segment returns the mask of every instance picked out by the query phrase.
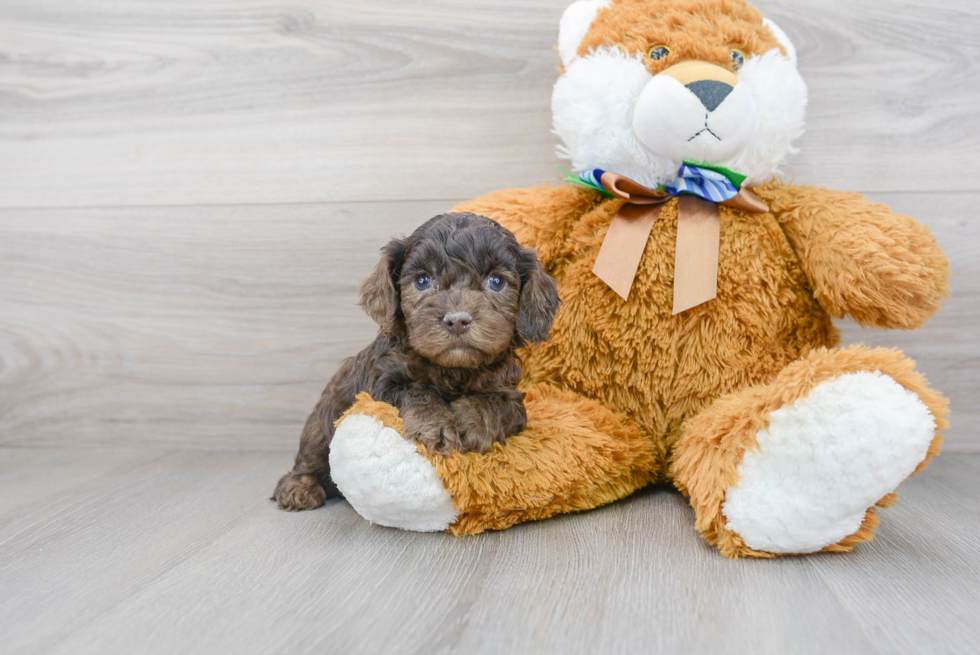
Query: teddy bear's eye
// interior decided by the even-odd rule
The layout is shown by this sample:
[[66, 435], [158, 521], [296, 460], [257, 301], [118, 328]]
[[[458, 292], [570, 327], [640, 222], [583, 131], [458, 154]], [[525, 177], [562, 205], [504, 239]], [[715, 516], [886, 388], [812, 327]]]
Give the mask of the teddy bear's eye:
[[739, 70], [744, 63], [745, 58], [743, 53], [736, 49], [730, 50], [730, 58], [734, 69]]
[[660, 60], [666, 58], [670, 52], [670, 48], [665, 45], [658, 45], [651, 47], [648, 53], [649, 58], [653, 60]]

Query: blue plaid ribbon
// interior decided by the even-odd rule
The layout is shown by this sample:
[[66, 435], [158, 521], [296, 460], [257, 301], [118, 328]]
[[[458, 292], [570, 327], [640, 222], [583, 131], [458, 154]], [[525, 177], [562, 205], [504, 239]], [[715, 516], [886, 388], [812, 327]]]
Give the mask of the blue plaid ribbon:
[[601, 184], [601, 177], [607, 171], [598, 168], [589, 170], [579, 173], [578, 177], [588, 185], [602, 189], [606, 188]]
[[715, 171], [695, 166], [684, 164], [681, 168], [678, 177], [673, 181], [663, 185], [664, 189], [673, 196], [678, 196], [682, 193], [688, 193], [716, 203], [731, 199], [738, 195], [738, 190], [727, 177]]
[[[739, 191], [725, 175], [708, 169], [688, 164], [683, 164], [676, 179], [660, 187], [672, 196], [677, 196], [686, 193], [717, 203], [731, 199], [738, 195]], [[588, 185], [604, 190], [601, 179], [605, 171], [601, 169], [592, 169], [579, 174], [578, 178]]]

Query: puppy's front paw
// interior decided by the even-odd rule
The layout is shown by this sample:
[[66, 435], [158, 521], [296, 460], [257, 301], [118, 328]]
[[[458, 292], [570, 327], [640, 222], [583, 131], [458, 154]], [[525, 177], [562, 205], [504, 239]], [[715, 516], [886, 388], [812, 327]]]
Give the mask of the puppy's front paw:
[[442, 412], [429, 416], [420, 416], [419, 413], [411, 412], [404, 417], [405, 437], [424, 444], [430, 452], [446, 455], [452, 450], [461, 449], [462, 445], [458, 429], [451, 414]]
[[480, 402], [474, 398], [466, 397], [461, 397], [451, 403], [450, 407], [460, 431], [463, 452], [477, 452], [482, 454], [487, 452], [495, 441], [504, 444], [507, 438], [500, 420], [495, 420], [486, 412], [481, 410]]

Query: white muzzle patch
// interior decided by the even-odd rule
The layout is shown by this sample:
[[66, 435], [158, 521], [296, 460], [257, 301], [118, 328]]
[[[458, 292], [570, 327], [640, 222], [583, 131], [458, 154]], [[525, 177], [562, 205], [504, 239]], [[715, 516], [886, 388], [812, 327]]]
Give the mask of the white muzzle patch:
[[[647, 148], [676, 161], [691, 160], [707, 163], [723, 163], [734, 159], [747, 145], [758, 129], [758, 110], [751, 94], [746, 86], [738, 84], [733, 87], [708, 80], [704, 81], [705, 92], [695, 84], [685, 85], [672, 77], [662, 74], [653, 77], [645, 86], [634, 107], [632, 126], [637, 138]], [[721, 90], [715, 91], [708, 84], [717, 84]], [[723, 95], [719, 103], [714, 102]]]

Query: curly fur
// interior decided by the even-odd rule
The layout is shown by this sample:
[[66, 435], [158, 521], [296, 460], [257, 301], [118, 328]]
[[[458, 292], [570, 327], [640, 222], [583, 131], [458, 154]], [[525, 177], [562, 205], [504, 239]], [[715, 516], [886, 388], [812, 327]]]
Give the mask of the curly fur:
[[[559, 303], [554, 280], [542, 270], [534, 251], [520, 246], [512, 234], [490, 219], [470, 213], [437, 215], [405, 239], [395, 239], [382, 249], [382, 259], [361, 286], [361, 305], [382, 329], [373, 343], [358, 354], [344, 361], [325, 389], [304, 430], [293, 470], [280, 480], [273, 496], [284, 510], [313, 509], [338, 492], [329, 476], [329, 446], [337, 419], [355, 402], [356, 395], [365, 393], [401, 409], [406, 436], [424, 444], [434, 452], [485, 452], [493, 444], [520, 432], [527, 425], [522, 393], [516, 388], [522, 372], [514, 351], [529, 341], [546, 340]], [[468, 311], [473, 321], [461, 335], [448, 330], [443, 318], [456, 311]], [[500, 290], [487, 288], [487, 279], [493, 274], [505, 282]], [[422, 275], [431, 281], [431, 287], [420, 291], [414, 282]]]

